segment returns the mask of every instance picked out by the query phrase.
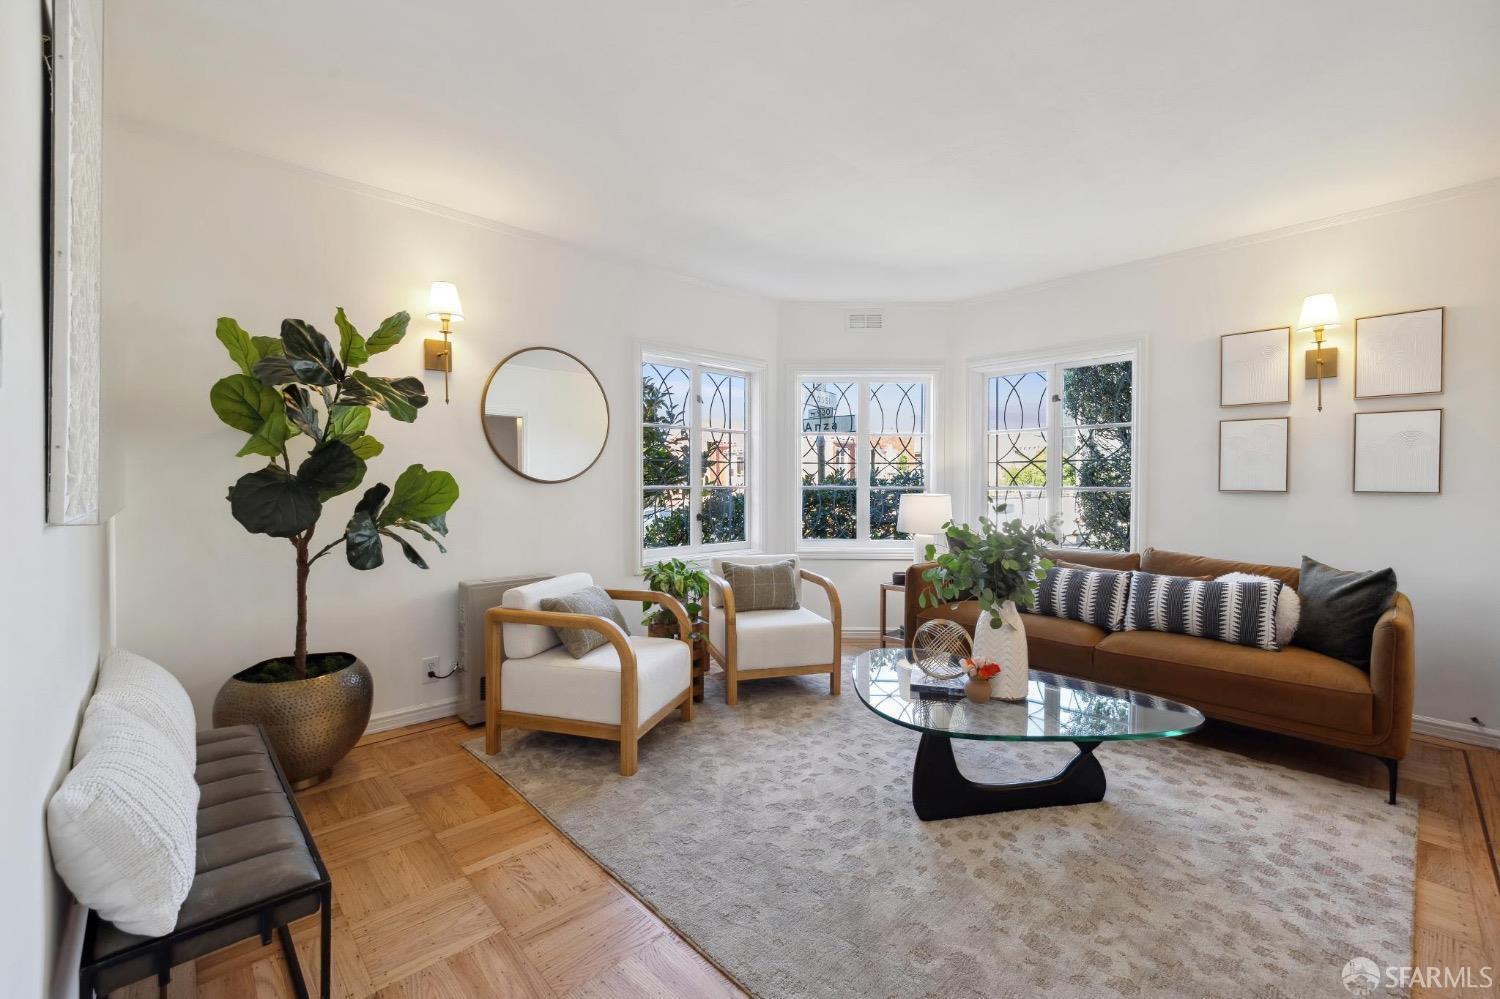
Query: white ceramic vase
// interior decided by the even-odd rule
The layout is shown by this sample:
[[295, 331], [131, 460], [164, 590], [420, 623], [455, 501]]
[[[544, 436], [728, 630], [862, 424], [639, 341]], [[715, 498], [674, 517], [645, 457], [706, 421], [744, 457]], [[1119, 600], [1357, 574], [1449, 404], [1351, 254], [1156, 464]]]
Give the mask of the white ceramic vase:
[[994, 697], [1005, 701], [1020, 701], [1026, 698], [1029, 669], [1029, 658], [1023, 621], [1013, 601], [1007, 601], [999, 607], [1000, 628], [991, 627], [991, 613], [982, 612], [976, 623], [972, 655], [976, 660], [996, 662], [1000, 667], [1000, 673], [990, 681]]

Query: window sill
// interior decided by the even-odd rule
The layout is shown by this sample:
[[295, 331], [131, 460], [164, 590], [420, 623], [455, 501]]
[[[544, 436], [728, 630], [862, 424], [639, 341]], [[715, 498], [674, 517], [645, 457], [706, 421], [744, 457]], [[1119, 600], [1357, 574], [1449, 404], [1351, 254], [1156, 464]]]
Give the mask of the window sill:
[[879, 561], [898, 562], [910, 565], [917, 561], [912, 550], [908, 545], [898, 548], [878, 548], [861, 546], [841, 547], [818, 547], [798, 546], [794, 552], [799, 558], [813, 560], [840, 561]]
[[706, 564], [714, 558], [729, 556], [756, 556], [767, 554], [760, 549], [749, 545], [739, 547], [729, 546], [713, 546], [709, 547], [664, 549], [643, 551], [640, 556], [641, 562], [640, 569], [658, 562], [670, 559], [679, 559], [686, 562]]

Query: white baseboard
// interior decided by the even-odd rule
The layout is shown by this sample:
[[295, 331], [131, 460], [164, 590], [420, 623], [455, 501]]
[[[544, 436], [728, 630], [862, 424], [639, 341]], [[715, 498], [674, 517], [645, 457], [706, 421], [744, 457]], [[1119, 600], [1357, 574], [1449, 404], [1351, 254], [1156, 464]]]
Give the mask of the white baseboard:
[[455, 696], [440, 701], [373, 714], [366, 729], [366, 734], [376, 733], [456, 715], [459, 702], [459, 698]]
[[1500, 729], [1481, 726], [1466, 722], [1460, 722], [1418, 715], [1413, 717], [1412, 731], [1417, 734], [1426, 735], [1491, 748], [1500, 748]]
[[879, 634], [878, 628], [872, 627], [866, 627], [854, 628], [846, 627], [842, 629], [842, 633], [845, 637], [863, 639], [877, 638]]

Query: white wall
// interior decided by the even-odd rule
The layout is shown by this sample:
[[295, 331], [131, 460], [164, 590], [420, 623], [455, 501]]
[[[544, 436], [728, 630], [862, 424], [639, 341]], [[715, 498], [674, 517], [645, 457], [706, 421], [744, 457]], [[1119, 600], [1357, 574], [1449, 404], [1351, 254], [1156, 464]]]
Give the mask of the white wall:
[[[464, 578], [581, 569], [616, 582], [634, 569], [634, 463], [638, 340], [699, 347], [775, 362], [777, 309], [766, 299], [610, 259], [508, 229], [418, 208], [319, 175], [117, 123], [109, 133], [106, 320], [128, 349], [109, 377], [121, 395], [111, 414], [126, 440], [118, 548], [120, 643], [165, 663], [184, 680], [205, 723], [217, 688], [236, 669], [291, 649], [293, 623], [292, 559], [288, 544], [247, 533], [230, 518], [224, 490], [256, 460], [233, 457], [242, 437], [218, 422], [207, 403], [209, 386], [233, 369], [213, 335], [215, 317], [233, 315], [254, 333], [275, 333], [282, 317], [304, 317], [329, 333], [339, 304], [362, 329], [399, 308], [423, 315], [428, 284], [436, 278], [458, 283], [467, 319], [455, 328], [452, 405], [443, 405], [438, 373], [421, 373], [422, 342], [436, 324], [417, 318], [405, 342], [369, 365], [376, 374], [421, 374], [434, 397], [413, 426], [396, 424], [377, 412], [371, 430], [387, 445], [365, 481], [390, 481], [411, 461], [453, 472], [463, 493], [451, 515], [449, 555], [430, 554], [427, 573], [393, 554], [382, 569], [358, 573], [337, 557], [316, 564], [311, 583], [310, 647], [354, 650], [375, 672], [377, 714], [454, 697], [456, 680], [421, 683], [422, 656], [456, 656], [456, 584]], [[560, 346], [590, 364], [606, 389], [613, 423], [606, 452], [589, 472], [570, 483], [528, 483], [499, 463], [482, 435], [479, 395], [494, 363], [519, 347]], [[320, 535], [333, 538], [357, 497], [333, 500]]]
[[[1096, 272], [962, 305], [956, 310], [952, 360], [959, 370], [972, 358], [1126, 337], [1145, 337], [1148, 347], [1146, 522], [1140, 544], [1272, 563], [1297, 564], [1302, 553], [1350, 569], [1393, 566], [1415, 606], [1418, 641], [1417, 713], [1459, 721], [1477, 714], [1492, 728], [1500, 725], [1500, 639], [1491, 622], [1496, 600], [1484, 580], [1500, 559], [1500, 533], [1494, 521], [1500, 490], [1500, 391], [1500, 181], [1330, 226]], [[1294, 335], [1292, 405], [1223, 410], [1217, 404], [1218, 335], [1295, 323], [1303, 296], [1321, 290], [1334, 292], [1347, 323], [1329, 337], [1340, 350], [1340, 377], [1324, 385], [1325, 409], [1315, 411], [1315, 384], [1300, 376], [1308, 334]], [[1352, 398], [1352, 317], [1440, 305], [1447, 307], [1446, 391], [1437, 396], [1365, 401], [1356, 406]], [[1351, 490], [1352, 412], [1444, 407], [1443, 493], [1436, 496], [1354, 495]], [[1220, 494], [1216, 480], [1218, 420], [1249, 415], [1291, 416], [1290, 492], [1276, 495]], [[958, 487], [973, 512], [973, 482]]]
[[5, 488], [0, 491], [0, 518], [4, 540], [0, 577], [0, 635], [4, 635], [5, 693], [0, 699], [0, 759], [6, 815], [0, 833], [0, 968], [5, 968], [6, 995], [39, 996], [49, 993], [60, 926], [68, 907], [68, 895], [53, 874], [47, 849], [44, 819], [46, 800], [69, 766], [80, 708], [91, 689], [101, 647], [104, 567], [103, 529], [90, 527], [45, 527], [45, 388], [41, 229], [42, 87], [39, 63], [41, 24], [37, 3], [0, 3], [0, 203], [0, 311], [0, 426], [4, 427]]

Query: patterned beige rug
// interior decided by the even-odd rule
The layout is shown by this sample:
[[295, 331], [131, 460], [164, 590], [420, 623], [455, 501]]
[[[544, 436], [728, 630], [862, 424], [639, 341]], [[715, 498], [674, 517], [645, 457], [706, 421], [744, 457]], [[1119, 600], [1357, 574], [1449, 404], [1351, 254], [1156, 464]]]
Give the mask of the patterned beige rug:
[[[619, 778], [613, 744], [538, 733], [507, 735], [502, 755], [486, 759], [479, 739], [469, 747], [568, 835], [751, 991], [761, 997], [1340, 996], [1343, 964], [1362, 955], [1382, 966], [1411, 962], [1416, 809], [1410, 798], [1388, 807], [1381, 792], [1282, 768], [1179, 739], [1105, 745], [1097, 751], [1110, 785], [1100, 804], [921, 823], [910, 808], [910, 770], [918, 736], [870, 714], [845, 680], [843, 697], [828, 697], [826, 681], [798, 678], [749, 684], [732, 710], [711, 676], [706, 701], [691, 724], [670, 718], [642, 741], [638, 776]], [[990, 780], [1040, 776], [1060, 768], [1073, 747], [961, 743], [958, 762], [970, 777]]]

